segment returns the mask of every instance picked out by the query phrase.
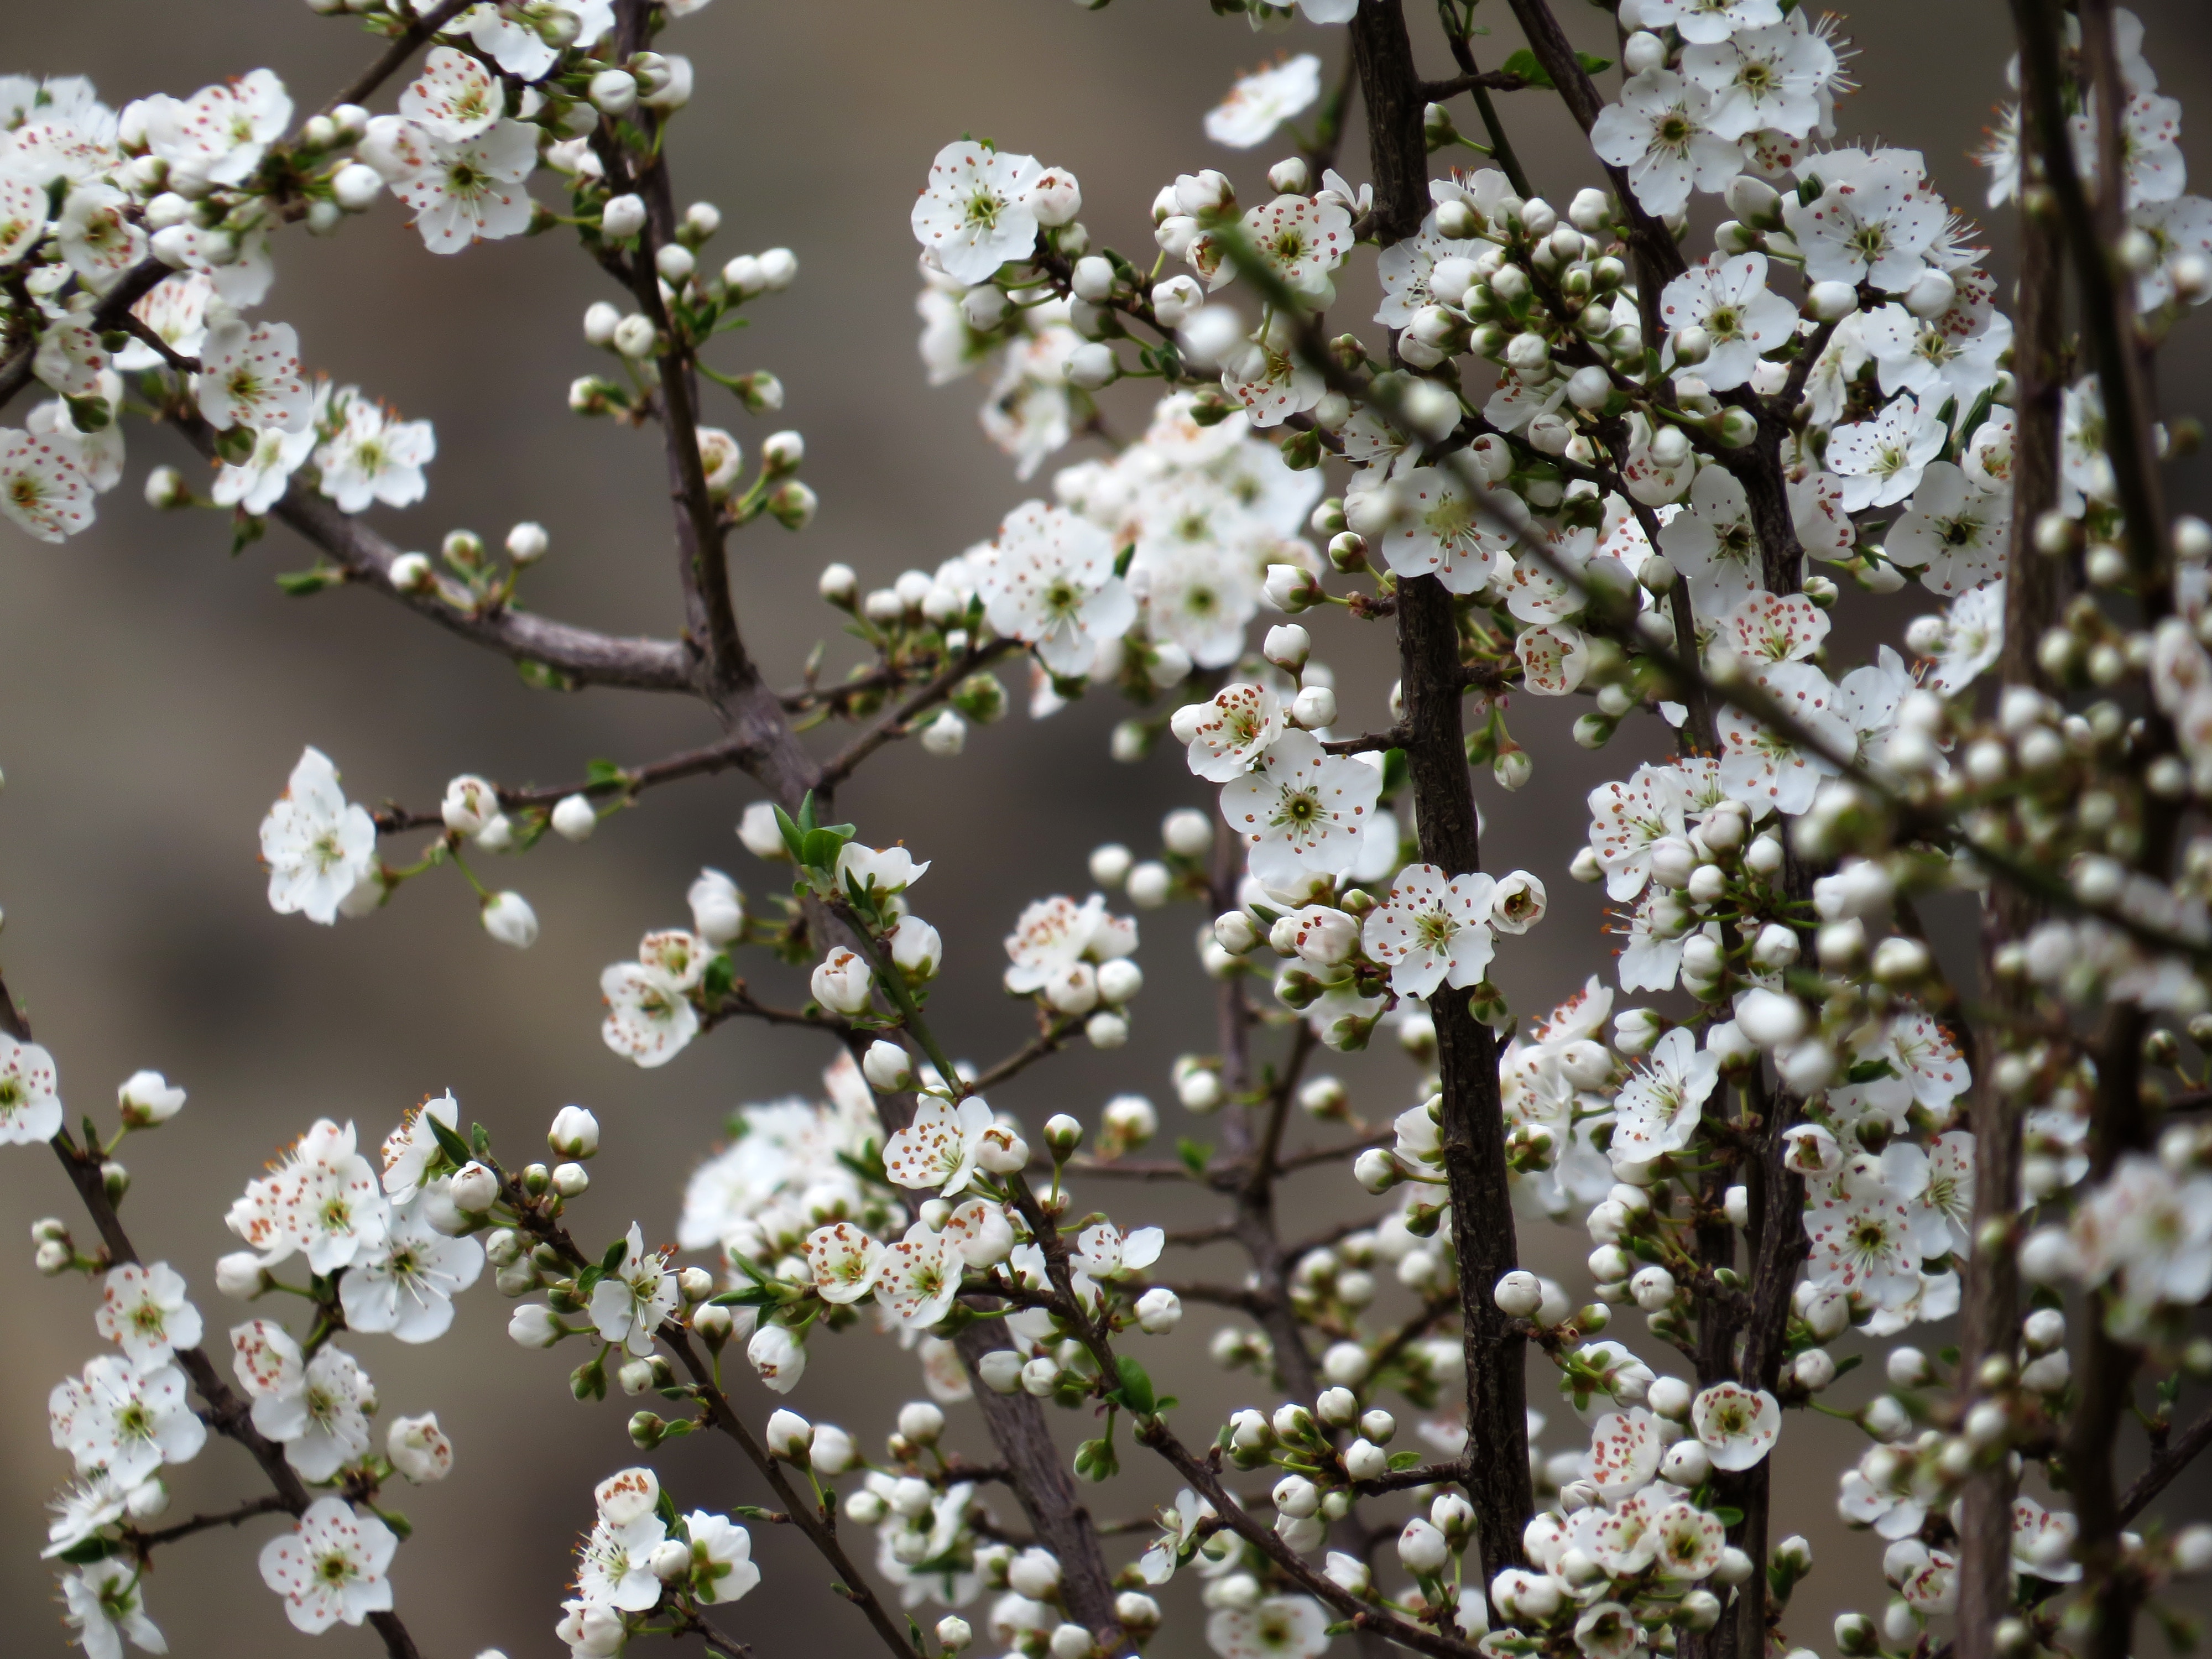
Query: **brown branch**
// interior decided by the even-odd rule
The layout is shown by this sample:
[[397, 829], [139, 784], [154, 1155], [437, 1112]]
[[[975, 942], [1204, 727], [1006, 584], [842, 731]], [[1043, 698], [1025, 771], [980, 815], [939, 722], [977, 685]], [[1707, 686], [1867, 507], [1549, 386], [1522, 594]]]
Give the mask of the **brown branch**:
[[152, 1549], [202, 1532], [225, 1527], [234, 1528], [247, 1520], [274, 1512], [292, 1513], [283, 1495], [271, 1492], [218, 1514], [198, 1514], [186, 1520], [152, 1532], [126, 1531], [125, 1540], [143, 1560]]
[[1324, 741], [1322, 746], [1330, 755], [1349, 755], [1389, 750], [1403, 747], [1408, 735], [1407, 728], [1401, 724], [1382, 732], [1368, 732], [1351, 738]]
[[2118, 1503], [2118, 1519], [2123, 1527], [2134, 1521], [2212, 1442], [2212, 1411], [2208, 1411], [2176, 1437], [2124, 1492]]
[[1020, 641], [999, 638], [980, 647], [972, 645], [961, 659], [943, 667], [933, 678], [821, 768], [817, 787], [834, 789], [865, 760], [885, 744], [907, 735], [909, 722], [945, 701], [962, 681], [991, 661], [1022, 647]]
[[1014, 1077], [1031, 1065], [1060, 1049], [1082, 1027], [1083, 1020], [1074, 1016], [1058, 1016], [1028, 1044], [982, 1072], [968, 1086], [969, 1092], [981, 1092]]
[[1532, 83], [1518, 74], [1500, 70], [1468, 72], [1447, 80], [1421, 82], [1419, 89], [1423, 98], [1430, 102], [1440, 102], [1462, 93], [1476, 90], [1514, 91], [1524, 88]]
[[[547, 787], [501, 787], [495, 792], [501, 809], [512, 811], [549, 807], [574, 794], [595, 799], [614, 796], [628, 798], [649, 787], [734, 769], [743, 764], [744, 752], [736, 742], [726, 740], [632, 769], [625, 769], [617, 776]], [[380, 834], [398, 833], [422, 828], [442, 827], [441, 813], [388, 806], [373, 815]]]

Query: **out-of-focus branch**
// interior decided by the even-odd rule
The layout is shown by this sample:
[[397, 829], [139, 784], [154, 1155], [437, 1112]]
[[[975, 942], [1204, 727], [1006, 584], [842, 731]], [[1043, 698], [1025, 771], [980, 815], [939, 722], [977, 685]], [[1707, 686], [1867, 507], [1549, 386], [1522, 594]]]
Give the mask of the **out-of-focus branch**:
[[963, 680], [987, 665], [1021, 647], [1020, 641], [1001, 638], [970, 648], [956, 661], [951, 662], [822, 767], [817, 787], [832, 790], [879, 748], [906, 735], [915, 720], [945, 702]]

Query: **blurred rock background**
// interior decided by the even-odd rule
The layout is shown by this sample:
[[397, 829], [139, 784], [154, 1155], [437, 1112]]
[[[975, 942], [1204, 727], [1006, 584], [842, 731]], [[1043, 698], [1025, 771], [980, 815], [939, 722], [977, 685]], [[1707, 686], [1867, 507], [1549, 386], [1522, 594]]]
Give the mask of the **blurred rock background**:
[[[650, 1074], [617, 1060], [598, 1039], [597, 970], [684, 915], [683, 890], [702, 864], [773, 890], [730, 833], [752, 788], [735, 775], [659, 792], [579, 849], [556, 842], [485, 874], [528, 894], [544, 933], [527, 955], [489, 942], [457, 878], [422, 881], [374, 919], [327, 931], [267, 909], [253, 832], [304, 743], [335, 757], [355, 799], [429, 806], [457, 770], [548, 783], [579, 776], [588, 757], [645, 761], [711, 737], [704, 715], [676, 699], [529, 691], [507, 665], [356, 592], [288, 600], [270, 578], [312, 560], [283, 530], [234, 559], [218, 517], [155, 515], [137, 495], [148, 466], [191, 460], [173, 438], [133, 426], [130, 476], [90, 532], [59, 549], [0, 538], [0, 887], [9, 982], [58, 1057], [70, 1106], [106, 1118], [109, 1090], [137, 1066], [160, 1067], [192, 1095], [174, 1126], [129, 1146], [136, 1238], [186, 1273], [216, 1340], [239, 1315], [211, 1287], [226, 1206], [261, 1164], [319, 1115], [355, 1120], [372, 1141], [420, 1097], [449, 1087], [519, 1162], [562, 1103], [588, 1103], [607, 1131], [592, 1192], [573, 1212], [585, 1237], [671, 1237], [682, 1182], [735, 1104], [811, 1091], [828, 1054], [816, 1040], [732, 1025]], [[823, 511], [802, 537], [764, 523], [731, 546], [748, 638], [784, 682], [838, 621], [812, 598], [820, 566], [843, 559], [871, 586], [959, 551], [1029, 493], [975, 426], [975, 383], [930, 391], [916, 359], [909, 203], [937, 147], [968, 131], [1076, 171], [1095, 240], [1145, 249], [1152, 194], [1178, 171], [1220, 165], [1255, 198], [1277, 147], [1233, 155], [1205, 143], [1199, 119], [1239, 70], [1289, 48], [1342, 62], [1340, 31], [1258, 36], [1192, 0], [1126, 0], [1097, 15], [1047, 0], [720, 1], [665, 38], [696, 63], [698, 94], [672, 134], [678, 200], [711, 199], [725, 215], [711, 257], [787, 244], [802, 272], [715, 361], [780, 374], [790, 404], [771, 421], [716, 412], [751, 447], [775, 425], [803, 429]], [[429, 500], [378, 522], [406, 545], [538, 519], [554, 545], [526, 587], [532, 608], [613, 630], [673, 631], [677, 600], [654, 440], [569, 416], [566, 385], [597, 366], [576, 321], [609, 285], [560, 235], [430, 257], [390, 199], [330, 242], [288, 234], [266, 314], [297, 325], [311, 366], [437, 424]], [[389, 1416], [435, 1408], [459, 1449], [447, 1485], [396, 1496], [419, 1528], [395, 1569], [399, 1606], [428, 1656], [556, 1656], [551, 1629], [593, 1480], [630, 1460], [624, 1403], [572, 1404], [568, 1356], [514, 1350], [489, 1281], [465, 1297], [453, 1334], [428, 1349], [356, 1338]], [[949, 974], [935, 1007], [957, 1054], [986, 1063], [1024, 1041], [1026, 1017], [998, 993], [999, 939], [1029, 898], [1087, 889], [1087, 849], [1111, 839], [1152, 854], [1164, 811], [1206, 798], [1173, 753], [1126, 769], [1104, 758], [1116, 705], [1102, 697], [1040, 725], [1014, 716], [948, 763], [895, 750], [841, 799], [865, 838], [903, 839], [936, 863], [915, 902], [946, 935]], [[10, 14], [3, 70], [90, 75], [112, 104], [270, 65], [310, 108], [372, 57], [377, 43], [290, 0], [78, 0]], [[41, 1421], [46, 1390], [97, 1349], [85, 1285], [32, 1273], [27, 1227], [70, 1196], [40, 1153], [0, 1157], [0, 1299], [10, 1310], [0, 1411], [0, 1652], [47, 1656], [64, 1646], [41, 1547], [44, 1500], [67, 1472]], [[1845, 20], [1863, 90], [1841, 106], [1842, 136], [1917, 146], [1954, 207], [1979, 210], [1982, 177], [1966, 159], [2000, 94], [2009, 30], [1999, 0], [1860, 0]], [[1492, 868], [1529, 867], [1551, 884], [1552, 920], [1500, 957], [1515, 1007], [1538, 1012], [1601, 966], [1596, 896], [1565, 879], [1588, 787], [1660, 744], [1638, 732], [1592, 757], [1566, 741], [1574, 708], [1537, 702], [1513, 711], [1537, 779], [1510, 798], [1479, 776]], [[1163, 1141], [1218, 1134], [1175, 1106], [1167, 1067], [1212, 1040], [1188, 907], [1144, 917], [1147, 984], [1129, 1048], [1040, 1066], [1001, 1097], [1031, 1123], [1133, 1088], [1162, 1103]], [[149, 1594], [173, 1654], [291, 1651], [297, 1642], [253, 1566], [267, 1522], [165, 1552]], [[1808, 1534], [1820, 1563], [1788, 1620], [1791, 1638], [1825, 1649], [1839, 1606], [1879, 1612], [1878, 1549], [1834, 1521], [1832, 1485], [1856, 1431], [1808, 1413], [1790, 1419], [1778, 1527]], [[802, 1543], [755, 1528], [768, 1583], [724, 1621], [767, 1656], [864, 1638]], [[889, 1343], [857, 1335], [821, 1341], [792, 1405], [878, 1444], [919, 1377]], [[1205, 1361], [1216, 1311], [1194, 1308], [1178, 1335], [1143, 1349], [1192, 1426], [1271, 1394]], [[1561, 204], [1595, 171], [1556, 100], [1532, 90], [1501, 100], [1538, 187]], [[2212, 26], [2192, 0], [2142, 0], [2153, 63], [2177, 95], [2204, 84]], [[1381, 721], [1390, 643], [1337, 619], [1318, 647], [1340, 670], [1346, 730]], [[759, 1501], [759, 1483], [717, 1443], [692, 1440], [656, 1459], [685, 1505]], [[215, 1442], [176, 1481], [176, 1515], [226, 1505], [254, 1490], [242, 1455]], [[1338, 1066], [1370, 1119], [1410, 1104], [1415, 1067], [1385, 1045]], [[1303, 1235], [1367, 1203], [1342, 1174], [1304, 1176], [1285, 1198], [1285, 1231]], [[1135, 1458], [1120, 1481], [1088, 1495], [1102, 1517], [1138, 1516], [1173, 1489]], [[1527, 1218], [1526, 1259], [1581, 1284], [1586, 1238]], [[1130, 1219], [1201, 1217], [1201, 1202], [1095, 1184], [1083, 1196]], [[2170, 410], [2190, 411], [2206, 362], [2202, 324], [2166, 360]], [[1201, 1651], [1192, 1587], [1177, 1586], [1164, 1651]], [[1574, 1414], [1536, 1377], [1550, 1451], [1577, 1443]], [[1521, 46], [1503, 6], [1485, 11], [1486, 65]], [[1568, 26], [1609, 57], [1605, 15], [1562, 3]], [[337, 1629], [321, 1640], [332, 1659], [381, 1650], [370, 1632]], [[1859, 611], [1887, 636], [1920, 608], [1908, 596]], [[973, 1415], [956, 1410], [950, 1443], [983, 1451]], [[1431, 17], [1412, 6], [1429, 64], [1443, 71]], [[1218, 1252], [1195, 1270], [1233, 1279], [1242, 1264]], [[758, 1418], [771, 1400], [748, 1379], [737, 1397]], [[2186, 148], [2209, 185], [2202, 124]]]

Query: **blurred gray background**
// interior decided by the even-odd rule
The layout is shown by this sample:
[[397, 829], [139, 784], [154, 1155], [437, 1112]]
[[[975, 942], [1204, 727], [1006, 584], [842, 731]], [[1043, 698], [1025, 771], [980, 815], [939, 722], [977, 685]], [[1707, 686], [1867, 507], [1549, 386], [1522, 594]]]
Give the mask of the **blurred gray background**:
[[[457, 878], [424, 880], [374, 919], [327, 930], [268, 910], [254, 828], [305, 743], [332, 755], [354, 799], [429, 806], [456, 770], [550, 783], [579, 776], [587, 757], [641, 762], [712, 736], [701, 712], [670, 698], [532, 693], [507, 666], [360, 592], [287, 600], [270, 578], [311, 559], [283, 530], [234, 560], [219, 517], [155, 515], [137, 496], [149, 465], [190, 462], [181, 443], [134, 426], [129, 483], [103, 501], [97, 527], [59, 549], [0, 532], [0, 879], [9, 982], [58, 1057], [68, 1102], [106, 1118], [109, 1090], [137, 1066], [159, 1067], [192, 1093], [177, 1123], [128, 1147], [136, 1238], [187, 1273], [216, 1340], [240, 1313], [212, 1293], [225, 1206], [264, 1162], [318, 1115], [355, 1120], [371, 1142], [420, 1097], [449, 1087], [519, 1162], [563, 1102], [590, 1104], [607, 1129], [592, 1192], [573, 1212], [586, 1237], [671, 1237], [682, 1182], [733, 1105], [811, 1088], [828, 1053], [806, 1038], [732, 1026], [657, 1073], [638, 1073], [601, 1047], [595, 978], [648, 927], [682, 921], [684, 888], [703, 863], [772, 889], [730, 833], [752, 789], [736, 775], [664, 791], [577, 849], [556, 842], [485, 872], [532, 898], [544, 934], [527, 955], [489, 942]], [[1178, 171], [1221, 165], [1254, 197], [1279, 147], [1231, 155], [1205, 143], [1199, 119], [1238, 71], [1288, 47], [1341, 64], [1340, 31], [1257, 36], [1192, 0], [1126, 0], [1095, 15], [1060, 0], [862, 0], [833, 6], [722, 0], [666, 37], [697, 66], [698, 95], [672, 137], [679, 200], [711, 199], [726, 216], [710, 256], [788, 244], [803, 273], [716, 362], [781, 374], [790, 405], [770, 422], [718, 408], [750, 447], [778, 424], [805, 430], [822, 514], [799, 538], [766, 524], [732, 543], [746, 633], [775, 679], [789, 680], [817, 637], [846, 646], [811, 592], [821, 565], [844, 559], [872, 586], [968, 546], [1028, 493], [975, 428], [976, 383], [930, 391], [917, 362], [909, 204], [936, 148], [967, 131], [1077, 172], [1095, 239], [1147, 256], [1151, 196]], [[332, 242], [288, 235], [266, 314], [297, 325], [310, 365], [437, 423], [429, 501], [378, 520], [403, 544], [432, 549], [446, 529], [542, 520], [554, 550], [526, 586], [533, 608], [613, 630], [673, 631], [676, 597], [654, 440], [570, 417], [564, 387], [595, 366], [576, 320], [609, 286], [561, 235], [430, 257], [389, 199]], [[592, 1481], [632, 1459], [621, 1400], [587, 1408], [568, 1400], [568, 1352], [522, 1354], [502, 1334], [507, 1310], [487, 1282], [465, 1297], [454, 1334], [427, 1350], [352, 1338], [391, 1414], [435, 1409], [459, 1447], [449, 1484], [395, 1496], [419, 1528], [395, 1568], [399, 1605], [428, 1655], [556, 1655], [551, 1628]], [[1206, 799], [1174, 754], [1121, 769], [1103, 757], [1117, 705], [1099, 698], [1039, 726], [1016, 715], [949, 763], [892, 751], [842, 797], [866, 838], [901, 838], [938, 861], [915, 901], [947, 936], [949, 976], [936, 1008], [956, 1054], [987, 1063], [1024, 1041], [1026, 1017], [996, 992], [1000, 937], [1029, 897], [1085, 890], [1085, 854], [1107, 839], [1152, 853], [1164, 811]], [[310, 109], [372, 56], [377, 43], [290, 0], [79, 0], [10, 12], [3, 70], [91, 75], [112, 104], [270, 65]], [[0, 1300], [12, 1309], [0, 1411], [0, 1652], [59, 1653], [40, 1505], [68, 1471], [42, 1421], [46, 1391], [98, 1348], [85, 1285], [33, 1274], [26, 1228], [70, 1196], [42, 1153], [0, 1157]], [[2001, 0], [1862, 0], [1846, 19], [1863, 91], [1842, 106], [1843, 134], [1918, 146], [1955, 207], [1980, 209], [1981, 177], [1966, 160], [2001, 93], [2008, 38]], [[1480, 777], [1492, 868], [1527, 866], [1551, 884], [1552, 920], [1501, 954], [1516, 1007], [1538, 1012], [1600, 966], [1596, 896], [1565, 878], [1589, 787], [1660, 744], [1644, 732], [1591, 757], [1565, 741], [1575, 707], [1539, 702], [1513, 713], [1540, 767], [1528, 791], [1508, 799]], [[1136, 1088], [1162, 1103], [1163, 1140], [1218, 1135], [1173, 1105], [1170, 1060], [1210, 1043], [1211, 1018], [1188, 943], [1202, 916], [1188, 907], [1148, 915], [1135, 1040], [1119, 1055], [1073, 1054], [1003, 1092], [1031, 1122]], [[149, 1590], [178, 1655], [289, 1650], [297, 1638], [254, 1571], [265, 1522], [165, 1552]], [[1789, 1425], [1780, 1524], [1811, 1533], [1822, 1561], [1788, 1622], [1792, 1640], [1826, 1648], [1838, 1606], [1880, 1609], [1875, 1547], [1834, 1522], [1832, 1485], [1856, 1435], [1810, 1414]], [[766, 1656], [864, 1636], [804, 1546], [755, 1530], [769, 1582], [723, 1621]], [[823, 1340], [792, 1405], [878, 1445], [915, 1370], [885, 1341]], [[1501, 100], [1538, 185], [1560, 204], [1595, 174], [1584, 144], [1548, 94]], [[1218, 1316], [1197, 1308], [1152, 1365], [1190, 1419], [1270, 1397], [1202, 1358]], [[2184, 95], [2203, 81], [2212, 26], [2191, 0], [2140, 3], [2165, 89]], [[1389, 642], [1338, 620], [1318, 645], [1341, 672], [1348, 729], [1379, 720]], [[657, 1459], [685, 1505], [758, 1501], [757, 1482], [717, 1444], [691, 1441]], [[175, 1514], [223, 1506], [255, 1490], [243, 1456], [219, 1442], [179, 1474]], [[1409, 1104], [1413, 1066], [1382, 1050], [1338, 1066], [1378, 1121]], [[1285, 1202], [1295, 1233], [1363, 1201], [1337, 1173], [1306, 1177]], [[1138, 1462], [1091, 1501], [1103, 1517], [1139, 1516], [1173, 1489]], [[1525, 1221], [1528, 1258], [1582, 1281], [1584, 1237]], [[2204, 368], [2201, 331], [2178, 347], [2164, 382], [2188, 400]], [[1125, 1216], [1204, 1212], [1093, 1185], [1083, 1195]], [[1486, 65], [1520, 46], [1504, 7], [1485, 8]], [[1568, 26], [1604, 51], [1610, 19], [1563, 3]], [[1539, 1377], [1553, 1451], [1579, 1432]], [[322, 1639], [334, 1656], [377, 1651], [372, 1634], [340, 1628]], [[1428, 15], [1413, 6], [1431, 73], [1448, 67]], [[982, 1452], [973, 1418], [956, 1411], [951, 1443]], [[1185, 1618], [1168, 1645], [1196, 1652], [1199, 1621]], [[1905, 595], [1879, 618], [1891, 631], [1919, 608]], [[771, 1401], [749, 1380], [737, 1392], [757, 1419]]]

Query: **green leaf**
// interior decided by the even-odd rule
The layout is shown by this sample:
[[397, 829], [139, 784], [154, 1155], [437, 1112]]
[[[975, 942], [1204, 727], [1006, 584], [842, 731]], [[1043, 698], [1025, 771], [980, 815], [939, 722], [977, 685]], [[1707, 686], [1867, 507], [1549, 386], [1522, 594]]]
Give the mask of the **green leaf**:
[[1121, 1380], [1120, 1395], [1133, 1414], [1142, 1417], [1152, 1416], [1158, 1409], [1152, 1384], [1142, 1364], [1133, 1356], [1125, 1354], [1117, 1358]]
[[1578, 62], [1586, 73], [1595, 76], [1612, 68], [1613, 61], [1589, 52], [1577, 52], [1577, 58]]
[[[774, 809], [775, 818], [787, 849], [794, 862], [804, 864], [804, 831], [797, 822], [778, 805]], [[801, 809], [811, 817], [811, 794]]]
[[394, 1511], [380, 1510], [375, 1511], [401, 1541], [405, 1541], [411, 1538], [413, 1530], [411, 1522], [403, 1514]]
[[1744, 1521], [1744, 1514], [1741, 1510], [1732, 1506], [1718, 1506], [1710, 1511], [1727, 1527], [1731, 1528], [1740, 1526]]
[[491, 1140], [489, 1133], [481, 1123], [472, 1123], [471, 1129], [471, 1146], [475, 1157], [480, 1160], [488, 1159], [490, 1154]]
[[627, 1239], [618, 1239], [611, 1244], [603, 1256], [600, 1267], [603, 1275], [611, 1275], [618, 1272], [625, 1258], [627, 1251]]
[[1126, 577], [1133, 558], [1136, 544], [1133, 539], [1117, 555], [1114, 568], [1116, 577]]
[[516, 672], [524, 684], [534, 690], [571, 693], [581, 688], [581, 681], [544, 663], [526, 659], [517, 659], [515, 665]]
[[1205, 1176], [1213, 1148], [1211, 1144], [1200, 1142], [1187, 1136], [1177, 1139], [1177, 1154], [1180, 1160], [1194, 1176], [1201, 1179]]
[[734, 982], [734, 972], [732, 959], [726, 952], [718, 952], [708, 963], [702, 975], [702, 988], [709, 1003], [717, 1000], [729, 993]]
[[755, 1521], [766, 1521], [772, 1512], [757, 1505], [734, 1505], [731, 1512], [744, 1519]]
[[1519, 76], [1530, 86], [1546, 88], [1553, 88], [1553, 82], [1530, 50], [1524, 48], [1510, 55], [1500, 67], [1501, 72]]
[[273, 578], [282, 592], [290, 597], [311, 597], [329, 588], [342, 585], [348, 580], [342, 568], [327, 565], [319, 565], [308, 570], [278, 574]]
[[118, 1552], [121, 1547], [118, 1541], [95, 1535], [82, 1540], [54, 1559], [74, 1565], [89, 1565]]
[[592, 758], [586, 763], [586, 775], [588, 785], [611, 787], [625, 787], [629, 781], [629, 775], [625, 769], [615, 762], [603, 758]]
[[1420, 1453], [1408, 1449], [1389, 1455], [1387, 1466], [1394, 1472], [1418, 1467], [1422, 1460]]
[[475, 1156], [469, 1146], [454, 1130], [426, 1111], [422, 1115], [421, 1121], [428, 1124], [441, 1150], [453, 1164], [457, 1169], [471, 1162]]

